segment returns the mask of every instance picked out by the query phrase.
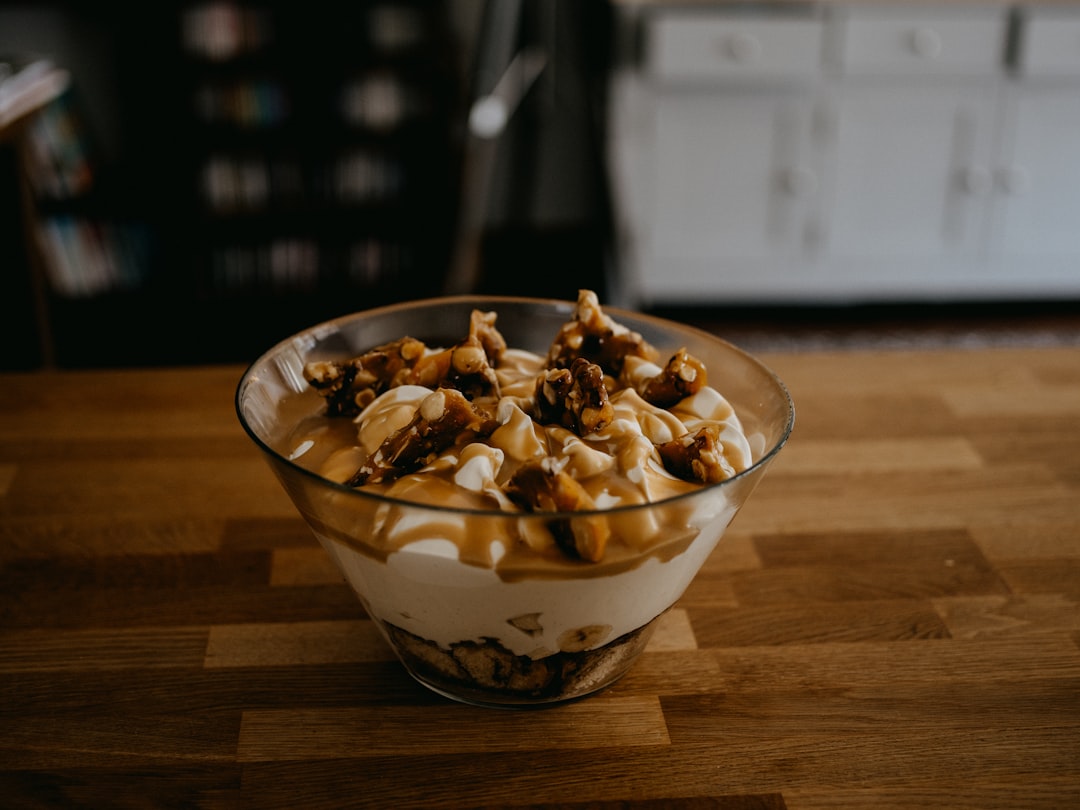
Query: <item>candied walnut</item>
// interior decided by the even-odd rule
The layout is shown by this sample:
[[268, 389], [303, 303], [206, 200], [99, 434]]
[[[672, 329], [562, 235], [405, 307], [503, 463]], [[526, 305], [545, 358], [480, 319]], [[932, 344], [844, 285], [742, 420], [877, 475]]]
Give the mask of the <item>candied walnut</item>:
[[616, 322], [602, 311], [596, 294], [589, 290], [580, 290], [574, 318], [563, 325], [550, 346], [546, 362], [549, 367], [570, 368], [576, 358], [583, 357], [598, 365], [607, 373], [617, 377], [621, 371], [625, 356], [636, 356], [656, 361], [658, 353], [641, 335]]
[[458, 442], [463, 434], [469, 432], [478, 435], [485, 435], [495, 428], [495, 422], [476, 410], [460, 391], [443, 387], [424, 398], [411, 421], [400, 429], [390, 434], [346, 484], [355, 487], [366, 484], [391, 481], [407, 473], [416, 471], [432, 461], [444, 450]]
[[417, 362], [412, 370], [410, 382], [431, 388], [451, 388], [460, 391], [470, 400], [485, 398], [496, 399], [500, 396], [498, 379], [479, 338], [472, 335], [448, 349], [427, 355]]
[[538, 376], [534, 400], [537, 419], [544, 424], [558, 424], [574, 431], [580, 436], [601, 430], [612, 422], [615, 410], [609, 400], [602, 369], [583, 358], [577, 358], [570, 369], [550, 369]]
[[666, 469], [674, 475], [684, 480], [708, 484], [720, 482], [735, 475], [735, 470], [723, 455], [723, 447], [719, 437], [720, 427], [712, 423], [699, 429], [693, 434], [689, 433], [665, 443], [656, 446]]
[[327, 415], [355, 417], [380, 394], [397, 385], [415, 384], [433, 388], [448, 387], [462, 391], [471, 401], [480, 398], [498, 399], [500, 395], [498, 381], [493, 368], [506, 348], [505, 340], [495, 327], [497, 313], [475, 310], [471, 313], [468, 337], [449, 349], [430, 353], [422, 341], [407, 337], [376, 347], [357, 357], [344, 361], [315, 361], [307, 364], [303, 371], [306, 381], [327, 400]]
[[472, 310], [468, 336], [449, 349], [427, 355], [416, 362], [410, 382], [432, 388], [446, 387], [460, 390], [469, 400], [486, 399], [497, 400], [500, 396], [499, 384], [494, 368], [507, 346], [504, 338], [495, 327], [497, 313]]
[[647, 402], [662, 408], [668, 408], [700, 390], [706, 385], [707, 379], [706, 367], [702, 362], [688, 353], [685, 348], [680, 348], [670, 359], [667, 364], [659, 374], [646, 380], [638, 386], [638, 392]]
[[345, 361], [313, 361], [305, 365], [303, 372], [306, 381], [326, 399], [328, 416], [355, 416], [377, 396], [386, 390], [402, 383], [425, 351], [425, 343], [410, 337], [404, 338], [378, 346], [361, 355]]
[[480, 310], [473, 310], [470, 317], [470, 323], [469, 336], [477, 339], [481, 343], [490, 365], [497, 365], [503, 353], [507, 348], [507, 344], [504, 338], [495, 326], [497, 315], [494, 311], [484, 312]]
[[[506, 487], [507, 494], [515, 503], [534, 512], [559, 512], [590, 511], [595, 509], [595, 503], [586, 490], [551, 457], [526, 462], [514, 473]], [[610, 532], [605, 519], [598, 515], [553, 519], [549, 525], [558, 545], [565, 553], [595, 562], [602, 558]]]

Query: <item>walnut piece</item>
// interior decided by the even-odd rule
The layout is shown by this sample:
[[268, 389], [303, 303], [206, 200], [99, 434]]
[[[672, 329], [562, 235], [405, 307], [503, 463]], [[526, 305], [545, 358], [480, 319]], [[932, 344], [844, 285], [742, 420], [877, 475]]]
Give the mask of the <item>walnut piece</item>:
[[541, 424], [558, 424], [574, 431], [580, 436], [599, 431], [611, 423], [615, 411], [609, 400], [602, 370], [599, 366], [579, 357], [574, 362], [571, 368], [549, 369], [537, 377], [535, 396], [535, 416]]
[[722, 481], [735, 475], [735, 470], [723, 455], [723, 448], [720, 438], [720, 426], [712, 424], [702, 427], [693, 434], [689, 433], [656, 446], [665, 467], [672, 474], [684, 480], [710, 484]]
[[410, 382], [431, 388], [451, 388], [462, 392], [468, 400], [485, 399], [498, 399], [500, 394], [497, 377], [479, 338], [471, 335], [451, 348], [427, 355], [417, 362], [411, 373]]
[[661, 372], [638, 386], [638, 392], [647, 402], [662, 408], [669, 408], [688, 396], [698, 392], [707, 384], [707, 374], [705, 365], [699, 360], [688, 353], [685, 348], [680, 348], [670, 359]]
[[[561, 512], [590, 511], [595, 509], [595, 503], [583, 486], [571, 477], [553, 457], [545, 457], [527, 462], [518, 468], [506, 486], [507, 495], [517, 504], [534, 512]], [[558, 545], [565, 553], [595, 562], [602, 558], [610, 533], [606, 520], [601, 515], [585, 515], [580, 517], [561, 518], [550, 521], [549, 526]]]
[[621, 371], [625, 356], [638, 356], [655, 362], [658, 357], [656, 350], [639, 334], [616, 322], [602, 310], [596, 294], [589, 290], [580, 290], [574, 317], [563, 325], [550, 346], [547, 358], [547, 367], [570, 368], [576, 358], [582, 357], [600, 366], [604, 372], [617, 377]]
[[419, 469], [432, 461], [444, 450], [460, 441], [463, 434], [488, 435], [497, 424], [484, 414], [477, 411], [461, 392], [451, 388], [440, 388], [422, 400], [412, 420], [402, 428], [390, 434], [347, 482], [348, 486], [357, 487], [365, 484], [387, 482]]
[[497, 313], [493, 311], [485, 312], [478, 310], [473, 310], [470, 317], [469, 337], [477, 339], [481, 344], [489, 362], [493, 366], [497, 365], [503, 353], [507, 348], [507, 344], [504, 338], [495, 326]]
[[398, 340], [376, 347], [361, 355], [345, 361], [313, 361], [305, 365], [303, 372], [306, 381], [327, 400], [327, 415], [353, 417], [384, 391], [406, 381], [416, 363], [424, 355], [426, 347], [423, 342], [407, 336]]
[[468, 337], [446, 350], [432, 351], [420, 340], [407, 337], [376, 347], [361, 355], [345, 361], [312, 361], [303, 370], [305, 380], [327, 400], [327, 416], [355, 417], [378, 396], [391, 388], [406, 384], [422, 385], [433, 389], [444, 387], [460, 390], [469, 400], [486, 399], [497, 400], [500, 394], [498, 381], [493, 367], [506, 349], [506, 342], [495, 326], [497, 313], [475, 310], [471, 313]]

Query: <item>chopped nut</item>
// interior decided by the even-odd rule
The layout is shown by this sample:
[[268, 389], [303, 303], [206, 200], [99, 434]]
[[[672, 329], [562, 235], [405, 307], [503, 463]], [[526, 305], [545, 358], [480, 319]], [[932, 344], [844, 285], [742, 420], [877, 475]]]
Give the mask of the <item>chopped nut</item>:
[[496, 424], [473, 407], [461, 392], [454, 389], [442, 388], [423, 398], [412, 420], [402, 428], [389, 435], [346, 484], [355, 487], [365, 484], [391, 481], [405, 474], [419, 469], [429, 463], [442, 451], [458, 442], [463, 433], [469, 432], [479, 435], [489, 434]]
[[639, 385], [638, 392], [647, 402], [662, 408], [668, 408], [705, 387], [707, 380], [706, 367], [701, 361], [686, 352], [686, 348], [680, 348], [672, 357], [660, 373]]
[[693, 434], [689, 433], [665, 443], [656, 446], [666, 469], [674, 475], [686, 481], [694, 481], [709, 484], [725, 480], [735, 475], [735, 470], [723, 455], [723, 447], [719, 437], [720, 427], [711, 423], [701, 428]]
[[425, 345], [420, 341], [410, 337], [405, 337], [393, 342], [378, 346], [359, 356], [345, 361], [314, 361], [307, 364], [303, 371], [305, 379], [327, 400], [327, 415], [353, 417], [382, 392], [401, 383], [424, 353]]
[[495, 327], [495, 322], [497, 318], [497, 313], [493, 311], [485, 312], [478, 310], [473, 310], [470, 319], [469, 336], [479, 340], [490, 364], [496, 366], [507, 346], [505, 339]]
[[[583, 486], [575, 480], [550, 456], [521, 465], [506, 486], [507, 495], [516, 503], [535, 512], [559, 512], [590, 511], [595, 509], [595, 503]], [[576, 518], [564, 518], [550, 521], [549, 526], [558, 544], [566, 553], [594, 562], [602, 558], [610, 532], [607, 522], [599, 514]]]
[[479, 338], [471, 335], [451, 348], [426, 356], [418, 362], [412, 372], [410, 382], [432, 388], [452, 388], [460, 391], [470, 400], [489, 398], [495, 400], [500, 396], [498, 379]]
[[583, 357], [599, 366], [607, 373], [617, 377], [621, 371], [626, 356], [637, 356], [656, 361], [657, 351], [639, 334], [616, 322], [603, 312], [595, 293], [588, 290], [580, 290], [574, 318], [563, 325], [550, 346], [547, 359], [549, 367], [570, 368], [576, 358]]
[[381, 393], [398, 385], [415, 384], [433, 388], [446, 387], [459, 389], [471, 400], [482, 398], [498, 399], [500, 395], [498, 381], [493, 368], [506, 348], [505, 340], [495, 327], [497, 313], [475, 310], [471, 313], [468, 337], [449, 349], [429, 353], [424, 342], [408, 337], [376, 347], [361, 355], [345, 361], [313, 361], [304, 367], [304, 377], [327, 401], [327, 415], [354, 417]]
[[609, 400], [603, 373], [599, 366], [581, 358], [577, 358], [570, 369], [551, 369], [538, 376], [535, 399], [536, 418], [543, 424], [557, 424], [575, 431], [580, 436], [601, 430], [609, 424], [614, 417], [614, 409]]

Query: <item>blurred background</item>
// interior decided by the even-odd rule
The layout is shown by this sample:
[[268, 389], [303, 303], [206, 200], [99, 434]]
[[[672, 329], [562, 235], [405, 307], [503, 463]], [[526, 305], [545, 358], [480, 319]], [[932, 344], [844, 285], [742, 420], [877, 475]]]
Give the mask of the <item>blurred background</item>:
[[136, 9], [106, 0], [91, 7], [74, 2], [0, 3], [0, 368], [9, 369], [247, 362], [277, 340], [320, 320], [390, 302], [467, 291], [573, 298], [581, 286], [596, 289], [606, 301], [691, 321], [745, 344], [883, 340], [982, 336], [1073, 341], [1080, 332], [1080, 44], [1080, 17], [1067, 7], [950, 5], [656, 3], [600, 0], [363, 0], [349, 4], [265, 2], [165, 2]]

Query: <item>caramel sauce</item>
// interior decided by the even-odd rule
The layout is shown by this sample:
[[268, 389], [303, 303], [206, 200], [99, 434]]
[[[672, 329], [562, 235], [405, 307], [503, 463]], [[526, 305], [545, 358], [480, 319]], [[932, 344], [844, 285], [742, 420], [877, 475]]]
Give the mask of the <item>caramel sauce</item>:
[[[463, 563], [496, 570], [503, 580], [608, 576], [636, 567], [649, 557], [667, 561], [684, 552], [698, 534], [689, 524], [697, 499], [668, 499], [702, 489], [699, 484], [678, 479], [664, 469], [653, 446], [687, 430], [676, 414], [646, 403], [632, 388], [621, 389], [611, 380], [616, 419], [598, 433], [581, 438], [565, 428], [535, 423], [527, 396], [544, 364], [543, 358], [523, 351], [510, 351], [496, 370], [505, 393], [498, 412], [503, 424], [482, 442], [496, 450], [488, 454], [501, 461], [486, 486], [467, 488], [456, 480], [464, 444], [446, 448], [432, 465], [389, 482], [364, 485], [361, 490], [393, 500], [351, 499], [337, 492], [338, 502], [357, 511], [356, 520], [338, 526], [320, 525], [304, 510], [317, 530], [380, 560], [417, 541], [441, 539], [453, 542]], [[556, 543], [552, 517], [522, 511], [498, 493], [519, 466], [539, 453], [562, 460], [604, 513], [588, 513], [588, 519], [605, 521], [611, 533], [602, 561], [588, 562], [569, 557]], [[359, 424], [369, 418], [400, 424], [406, 415], [381, 411], [380, 397], [355, 419], [325, 417], [321, 396], [309, 389], [283, 399], [277, 423], [285, 427], [272, 446], [285, 458], [331, 481], [345, 482], [371, 452], [360, 445]], [[415, 404], [387, 399], [389, 408], [415, 410]], [[624, 510], [620, 507], [646, 504], [648, 508]]]

